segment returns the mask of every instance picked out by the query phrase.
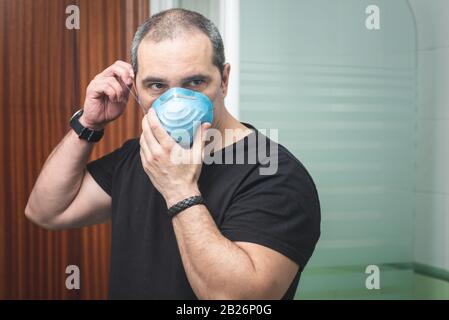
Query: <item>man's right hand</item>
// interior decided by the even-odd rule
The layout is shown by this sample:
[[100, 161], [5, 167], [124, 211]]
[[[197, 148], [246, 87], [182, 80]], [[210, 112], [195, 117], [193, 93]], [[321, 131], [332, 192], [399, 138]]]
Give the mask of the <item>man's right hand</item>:
[[[110, 218], [112, 200], [109, 194], [100, 187], [86, 169], [86, 165], [94, 145], [81, 140], [71, 129], [66, 136], [53, 151], [46, 161], [29, 197], [25, 212], [26, 216], [32, 221], [41, 226], [50, 229], [61, 229], [81, 227], [104, 222]], [[134, 76], [131, 65], [121, 61], [117, 61], [93, 79], [87, 89], [83, 115], [79, 119], [82, 125], [91, 129], [100, 130], [108, 123], [116, 119], [124, 112], [129, 96], [129, 91], [127, 87], [132, 85]]]
[[106, 124], [116, 119], [124, 113], [129, 97], [129, 88], [133, 85], [134, 73], [131, 65], [122, 61], [116, 61], [115, 63], [96, 76], [90, 83], [87, 88], [83, 114], [79, 120], [82, 125], [91, 129], [99, 130], [105, 127]]

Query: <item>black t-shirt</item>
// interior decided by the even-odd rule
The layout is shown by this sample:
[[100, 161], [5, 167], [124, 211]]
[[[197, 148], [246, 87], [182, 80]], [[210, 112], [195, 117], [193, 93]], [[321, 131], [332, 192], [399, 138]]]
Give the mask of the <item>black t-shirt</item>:
[[[301, 267], [283, 298], [290, 299], [294, 297], [301, 273], [312, 254], [320, 234], [320, 205], [314, 182], [302, 164], [283, 145], [275, 144], [278, 150], [270, 151], [268, 143], [275, 143], [250, 125], [244, 124], [254, 131], [239, 142], [231, 145], [214, 154], [214, 159], [222, 158], [222, 163], [203, 164], [198, 186], [209, 211], [222, 234], [231, 241], [244, 241], [266, 246], [288, 257]], [[143, 169], [139, 152], [139, 138], [126, 141], [122, 147], [88, 164], [87, 169], [95, 180], [112, 198], [112, 235], [109, 292], [109, 299], [196, 299], [185, 273], [171, 221], [168, 216], [166, 204], [162, 196], [154, 187]], [[273, 174], [262, 174], [261, 168], [276, 167], [264, 161], [268, 158], [274, 159], [277, 155], [277, 172]], [[245, 159], [243, 164], [236, 164], [236, 150], [239, 143], [244, 146]], [[260, 149], [261, 142], [266, 143], [266, 159], [259, 154], [256, 161], [247, 155]], [[229, 154], [235, 164], [229, 164]]]

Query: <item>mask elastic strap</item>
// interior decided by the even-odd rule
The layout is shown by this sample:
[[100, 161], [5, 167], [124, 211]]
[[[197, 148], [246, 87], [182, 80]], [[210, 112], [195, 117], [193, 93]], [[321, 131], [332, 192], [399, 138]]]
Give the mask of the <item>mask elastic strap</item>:
[[[140, 107], [144, 114], [148, 113], [147, 112], [141, 103], [140, 99], [137, 93], [137, 91], [135, 88], [136, 86], [134, 80], [133, 81], [133, 85], [132, 83], [131, 88], [127, 85], [123, 83], [123, 81], [119, 78], [118, 78], [125, 86], [128, 90], [129, 92], [133, 97], [137, 103]], [[135, 89], [136, 91], [134, 92]]]

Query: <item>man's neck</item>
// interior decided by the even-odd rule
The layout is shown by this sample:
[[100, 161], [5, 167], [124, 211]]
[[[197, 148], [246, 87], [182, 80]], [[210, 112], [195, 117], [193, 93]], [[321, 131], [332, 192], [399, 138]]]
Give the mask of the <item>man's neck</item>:
[[[226, 147], [243, 139], [247, 136], [252, 133], [253, 130], [247, 127], [235, 118], [225, 109], [220, 119], [218, 119], [214, 125], [214, 129], [218, 130], [222, 136], [221, 147], [216, 143], [214, 146], [214, 150], [215, 152]], [[231, 131], [232, 135], [230, 136]]]

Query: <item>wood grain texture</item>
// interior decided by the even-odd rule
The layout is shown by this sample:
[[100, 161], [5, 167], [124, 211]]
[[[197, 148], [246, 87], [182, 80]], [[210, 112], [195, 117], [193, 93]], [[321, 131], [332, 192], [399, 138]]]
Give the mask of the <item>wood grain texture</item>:
[[[84, 102], [85, 89], [92, 78], [98, 73], [118, 59], [130, 61], [130, 43], [137, 26], [149, 15], [148, 0], [0, 0], [0, 72], [3, 76], [0, 92], [1, 101], [0, 130], [0, 299], [103, 299], [107, 297], [110, 241], [110, 228], [108, 224], [75, 230], [54, 232], [47, 231], [30, 223], [24, 215], [24, 209], [34, 183], [46, 159], [52, 150], [69, 130], [68, 119]], [[140, 135], [141, 114], [137, 105], [131, 100], [124, 116], [108, 127], [104, 138], [94, 149], [91, 160], [103, 155], [118, 147], [126, 140]], [[81, 272], [81, 290], [68, 291], [65, 286], [65, 267], [70, 264], [79, 265]], [[79, 5], [81, 19], [80, 30], [69, 30], [65, 28], [66, 7], [73, 4]]]

